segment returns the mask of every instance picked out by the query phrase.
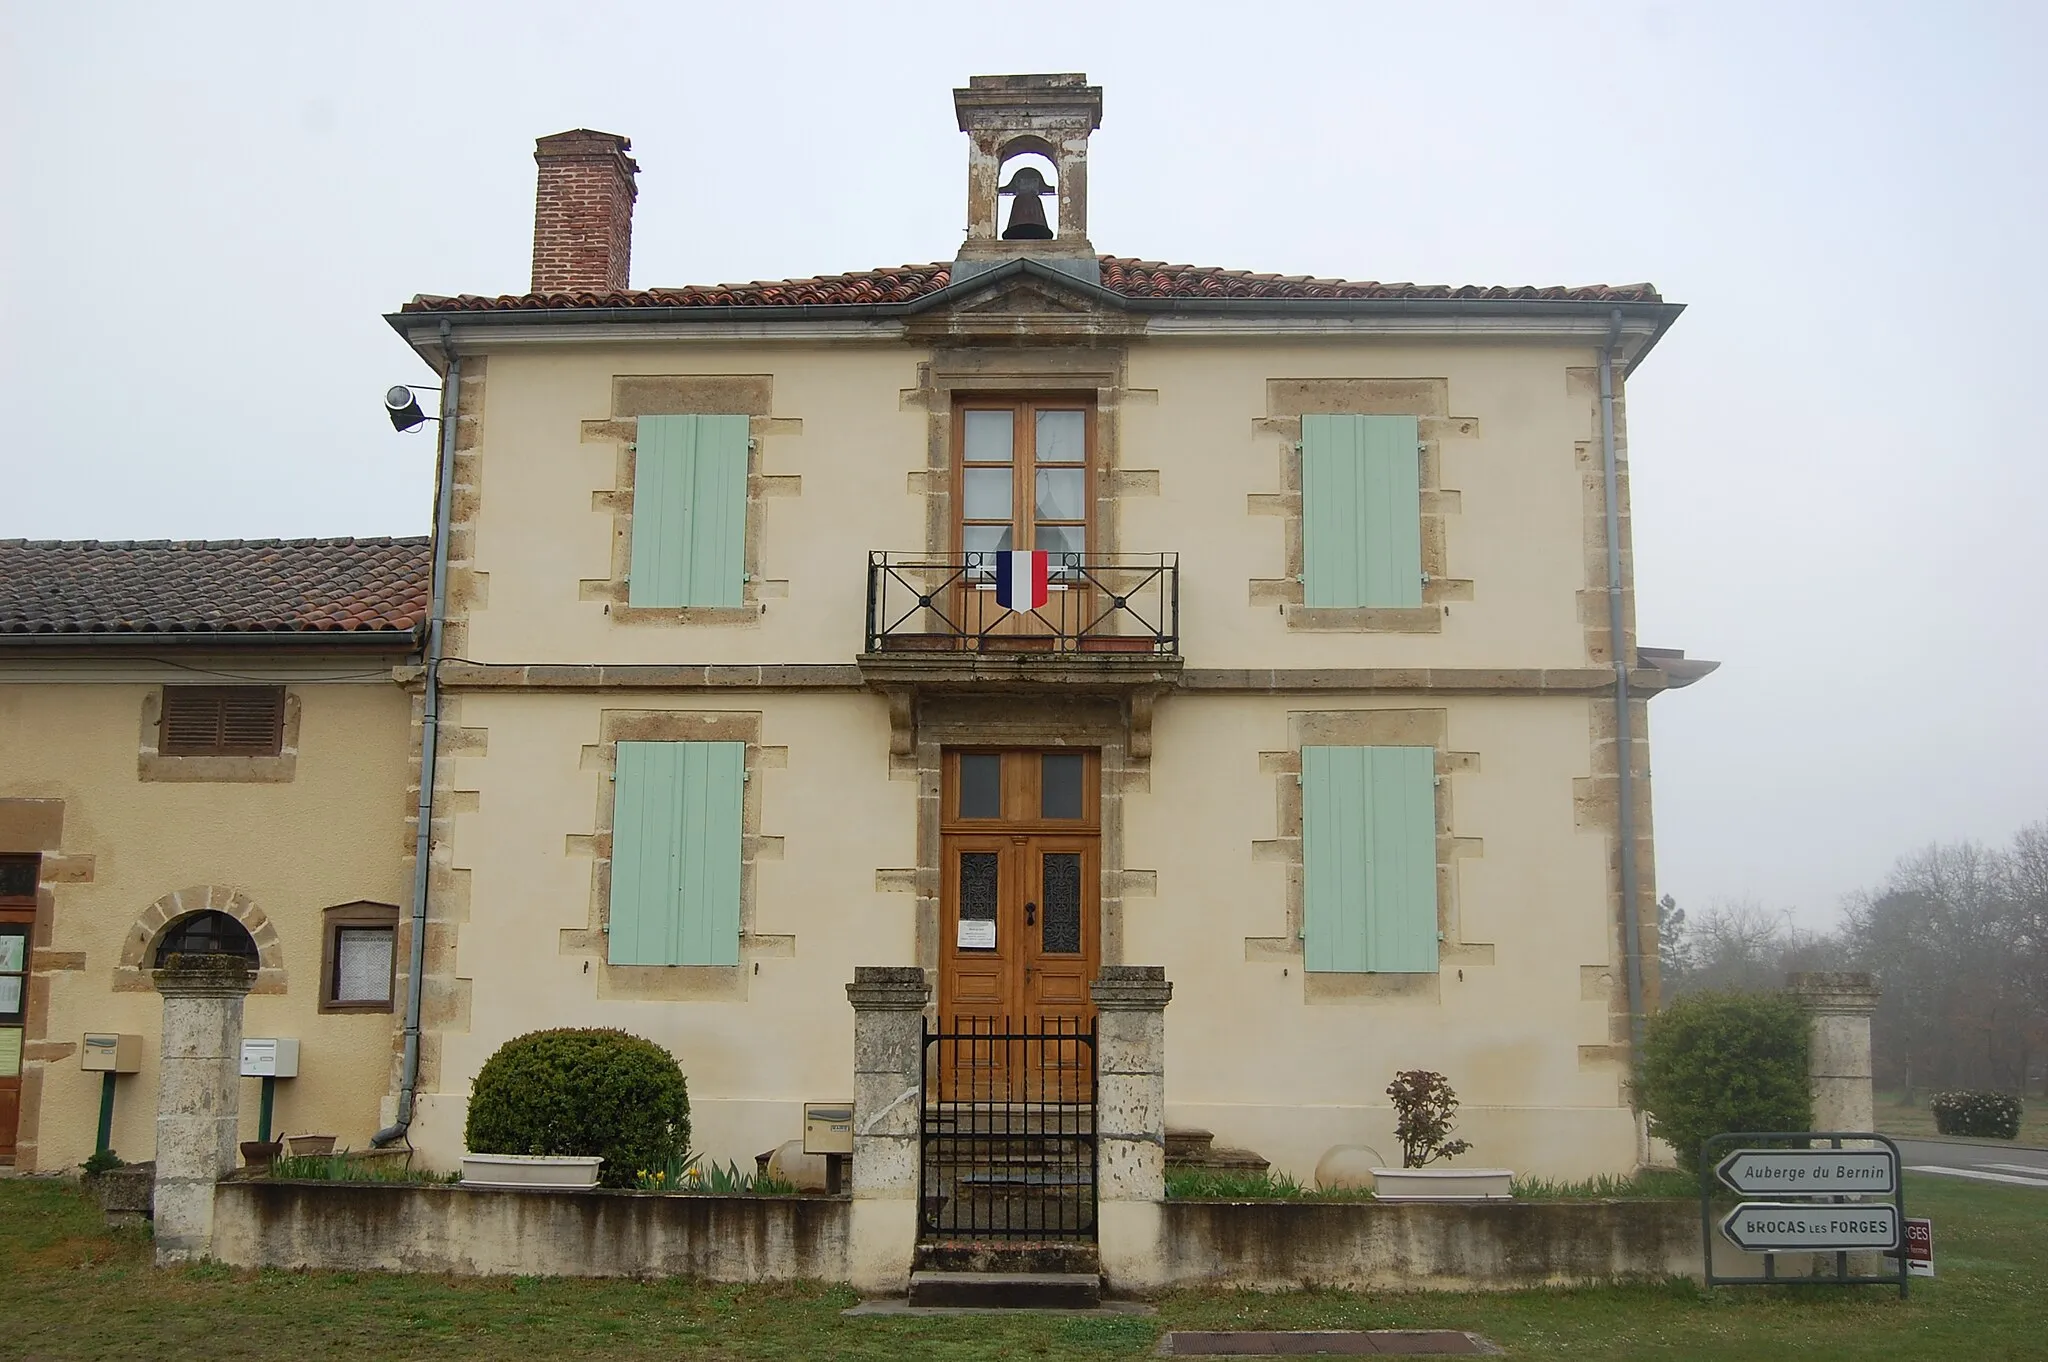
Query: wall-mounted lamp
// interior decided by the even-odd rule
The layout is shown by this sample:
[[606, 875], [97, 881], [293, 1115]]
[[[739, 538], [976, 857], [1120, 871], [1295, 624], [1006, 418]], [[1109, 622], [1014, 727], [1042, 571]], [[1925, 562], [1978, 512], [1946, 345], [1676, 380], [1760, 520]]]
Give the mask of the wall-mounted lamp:
[[414, 389], [403, 384], [388, 389], [384, 398], [385, 409], [394, 429], [402, 433], [413, 431], [419, 428], [430, 419], [422, 409]]

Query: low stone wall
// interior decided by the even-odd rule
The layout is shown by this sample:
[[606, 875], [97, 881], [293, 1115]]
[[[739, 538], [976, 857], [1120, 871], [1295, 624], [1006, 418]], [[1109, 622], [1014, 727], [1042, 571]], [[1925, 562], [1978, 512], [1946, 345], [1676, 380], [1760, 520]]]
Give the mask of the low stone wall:
[[1161, 1204], [1156, 1258], [1116, 1253], [1110, 1283], [1113, 1290], [1139, 1292], [1198, 1286], [1278, 1290], [1317, 1285], [1359, 1290], [1478, 1290], [1603, 1282], [1631, 1278], [1702, 1277], [1699, 1204], [1680, 1200], [1641, 1200], [1466, 1203], [1167, 1201]]
[[597, 1191], [523, 1191], [427, 1185], [253, 1180], [223, 1182], [216, 1187], [212, 1257], [234, 1266], [431, 1272], [467, 1275], [604, 1276], [685, 1276], [718, 1281], [849, 1280], [850, 1204], [844, 1197], [730, 1197]]

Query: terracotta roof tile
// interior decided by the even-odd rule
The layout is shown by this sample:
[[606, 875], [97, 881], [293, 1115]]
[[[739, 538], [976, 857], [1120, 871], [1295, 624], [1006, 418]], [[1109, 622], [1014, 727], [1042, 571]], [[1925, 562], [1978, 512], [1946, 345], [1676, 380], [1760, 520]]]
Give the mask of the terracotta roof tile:
[[[910, 302], [947, 286], [951, 268], [944, 262], [788, 280], [575, 294], [420, 296], [401, 307], [402, 312], [485, 312], [595, 308], [851, 305]], [[1303, 276], [1280, 276], [1105, 256], [1101, 258], [1103, 287], [1134, 299], [1180, 298], [1469, 300], [1476, 301], [1524, 300], [1660, 302], [1653, 285], [1557, 287], [1490, 287], [1361, 282]]]
[[56, 541], [0, 540], [0, 634], [60, 637], [83, 634], [192, 635], [273, 633], [409, 635], [424, 620], [429, 606], [431, 554], [427, 537], [200, 541]]

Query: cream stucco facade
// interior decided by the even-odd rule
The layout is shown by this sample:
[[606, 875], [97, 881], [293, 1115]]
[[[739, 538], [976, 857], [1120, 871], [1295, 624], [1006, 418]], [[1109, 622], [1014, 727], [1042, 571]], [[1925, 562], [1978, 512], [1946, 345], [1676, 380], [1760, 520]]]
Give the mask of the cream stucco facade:
[[[250, 929], [263, 958], [247, 1007], [245, 1034], [300, 1039], [303, 1075], [277, 1084], [274, 1133], [331, 1133], [360, 1147], [372, 1128], [391, 1065], [392, 1013], [331, 1014], [320, 1011], [323, 909], [359, 902], [402, 905], [407, 893], [405, 836], [409, 700], [389, 679], [394, 656], [313, 659], [188, 654], [182, 665], [83, 655], [15, 659], [0, 676], [0, 853], [39, 854], [41, 886], [32, 948], [17, 1168], [56, 1171], [76, 1165], [94, 1150], [103, 1075], [81, 1070], [80, 1040], [87, 1031], [141, 1035], [141, 1071], [117, 1078], [111, 1148], [130, 1162], [153, 1157], [162, 1003], [146, 973], [167, 926], [197, 911], [226, 911]], [[184, 684], [215, 669], [286, 686], [286, 767], [257, 772], [261, 758], [164, 758], [156, 754], [155, 720], [164, 684]], [[259, 1079], [244, 1079], [241, 1110], [242, 1138], [256, 1139]]]
[[[1611, 674], [1607, 667], [1595, 344], [1336, 337], [1135, 339], [1066, 355], [917, 345], [900, 333], [823, 344], [664, 336], [659, 342], [497, 343], [484, 329], [464, 341], [464, 409], [449, 689], [452, 718], [441, 770], [448, 956], [412, 1139], [439, 1165], [458, 1156], [468, 1080], [499, 1043], [539, 1023], [619, 1026], [667, 1044], [691, 1078], [698, 1145], [737, 1161], [799, 1134], [801, 1102], [844, 1096], [852, 1022], [840, 993], [854, 964], [933, 964], [930, 865], [919, 839], [920, 747], [1016, 737], [1104, 748], [1103, 962], [1165, 964], [1176, 990], [1168, 1018], [1168, 1118], [1258, 1151], [1303, 1179], [1332, 1144], [1391, 1146], [1392, 1117], [1381, 1091], [1397, 1068], [1434, 1067], [1453, 1077], [1479, 1157], [1558, 1177], [1627, 1170], [1641, 1151], [1623, 1089], [1626, 1016], [1614, 865]], [[1129, 701], [1105, 700], [1103, 727], [1016, 724], [1005, 700], [935, 692], [914, 702], [916, 733], [861, 676], [867, 553], [920, 548], [932, 524], [935, 371], [984, 388], [1086, 393], [1103, 424], [1101, 528], [1120, 550], [1179, 552], [1182, 676], [1149, 706], [1149, 757], [1135, 755]], [[608, 726], [662, 713], [749, 742], [748, 899], [737, 971], [616, 969], [605, 962], [602, 928]], [[1306, 740], [1423, 742], [1439, 749], [1442, 968], [1424, 977], [1305, 976], [1299, 940], [1299, 753]], [[1302, 627], [1285, 586], [1295, 416], [1336, 403], [1414, 412], [1424, 437], [1425, 513], [1440, 515], [1443, 595], [1428, 630]], [[760, 588], [756, 613], [737, 622], [615, 612], [599, 589], [613, 573], [631, 422], [617, 419], [623, 392], [729, 393], [741, 377], [759, 394], [749, 515]], [[1639, 902], [1653, 902], [1645, 838]]]

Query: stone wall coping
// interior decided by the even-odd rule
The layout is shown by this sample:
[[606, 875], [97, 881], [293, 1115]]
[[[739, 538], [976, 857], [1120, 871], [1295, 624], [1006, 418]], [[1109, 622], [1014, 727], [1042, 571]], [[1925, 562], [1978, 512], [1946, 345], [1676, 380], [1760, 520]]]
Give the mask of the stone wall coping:
[[240, 957], [231, 955], [191, 955], [175, 954], [167, 957], [165, 966], [151, 971], [152, 981], [158, 992], [167, 997], [235, 997], [247, 995], [255, 981], [255, 975]]
[[856, 966], [854, 981], [846, 986], [849, 1002], [858, 1011], [922, 1011], [930, 1000], [931, 988], [923, 969], [918, 967]]
[[1786, 991], [1804, 1008], [1815, 1011], [1870, 1012], [1877, 1007], [1882, 991], [1872, 974], [1861, 972], [1835, 971], [1789, 972], [1786, 977]]
[[1163, 1010], [1172, 997], [1173, 985], [1166, 979], [1163, 966], [1104, 966], [1090, 986], [1091, 999], [1098, 1010]]

